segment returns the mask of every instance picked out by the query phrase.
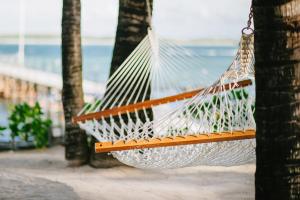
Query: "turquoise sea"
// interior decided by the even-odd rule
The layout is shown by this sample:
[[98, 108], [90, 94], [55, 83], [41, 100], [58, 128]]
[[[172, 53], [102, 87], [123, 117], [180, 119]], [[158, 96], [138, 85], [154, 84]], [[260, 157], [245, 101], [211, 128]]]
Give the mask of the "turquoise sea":
[[[85, 79], [98, 82], [104, 84], [107, 79], [112, 55], [113, 47], [105, 45], [85, 45], [83, 48], [83, 75]], [[31, 68], [49, 72], [50, 73], [61, 73], [61, 50], [60, 45], [42, 45], [25, 45], [25, 66]], [[235, 54], [236, 50], [236, 46], [185, 46], [197, 54], [202, 56], [209, 61], [210, 65], [214, 66], [214, 70], [215, 70], [221, 73], [226, 69], [231, 62]], [[10, 62], [12, 57], [18, 53], [18, 46], [11, 44], [0, 44], [0, 62]], [[7, 125], [7, 120], [6, 120], [8, 113], [6, 104], [0, 101], [0, 125]], [[0, 142], [9, 138], [0, 136]]]
[[[113, 48], [112, 46], [98, 45], [87, 45], [83, 47], [83, 72], [84, 78], [89, 80], [98, 82], [103, 83], [107, 80], [109, 68], [111, 60]], [[54, 73], [61, 73], [61, 49], [59, 45], [25, 45], [25, 66], [28, 67]], [[216, 70], [224, 71], [232, 60], [236, 50], [236, 47], [232, 46], [187, 46], [186, 48], [190, 49], [198, 55], [200, 55], [207, 59], [213, 65]], [[0, 61], [8, 57], [16, 54], [18, 50], [18, 45], [0, 45]]]

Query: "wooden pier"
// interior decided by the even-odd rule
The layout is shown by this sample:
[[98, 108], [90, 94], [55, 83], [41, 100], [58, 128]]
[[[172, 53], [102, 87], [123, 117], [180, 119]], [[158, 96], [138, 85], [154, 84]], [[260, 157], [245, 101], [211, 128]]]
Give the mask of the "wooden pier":
[[[48, 138], [54, 141], [58, 139], [59, 141], [62, 137], [64, 132], [64, 121], [62, 105], [61, 101], [62, 79], [61, 75], [36, 70], [11, 64], [3, 63], [0, 62], [0, 98], [8, 100], [14, 104], [23, 102], [27, 102], [32, 106], [35, 102], [39, 102], [45, 113], [53, 122], [52, 131], [52, 137]], [[84, 80], [83, 85], [85, 96], [85, 102], [92, 102], [96, 96], [98, 97], [104, 94], [105, 86], [94, 82]]]

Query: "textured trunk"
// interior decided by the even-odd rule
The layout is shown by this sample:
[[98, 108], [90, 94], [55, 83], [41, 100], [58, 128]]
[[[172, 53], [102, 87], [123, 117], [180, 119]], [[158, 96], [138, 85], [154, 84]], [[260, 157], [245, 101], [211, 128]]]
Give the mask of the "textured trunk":
[[71, 118], [77, 114], [84, 105], [82, 82], [82, 66], [81, 43], [81, 29], [80, 25], [81, 15], [81, 7], [80, 0], [63, 0], [62, 32], [62, 62], [63, 84], [62, 97], [65, 119], [65, 153], [66, 159], [70, 161], [70, 164], [77, 165], [85, 163], [88, 157], [88, 147], [85, 132], [76, 125], [72, 123]]
[[257, 167], [255, 177], [256, 195], [256, 199], [261, 200], [278, 199], [282, 200], [295, 199], [300, 199], [300, 93], [300, 0], [279, 0], [275, 1], [267, 0], [253, 0], [255, 31], [256, 87], [256, 108], [257, 138], [256, 136], [257, 146], [256, 150], [257, 156]]
[[[118, 24], [112, 61], [110, 71], [110, 76], [115, 72], [122, 63], [142, 40], [147, 34], [147, 31], [150, 24], [150, 20], [148, 17], [147, 6], [147, 0], [119, 0], [119, 11]], [[148, 1], [151, 5], [152, 10], [152, 0]]]
[[[142, 40], [147, 34], [147, 31], [150, 24], [150, 18], [148, 12], [147, 3], [149, 3], [151, 12], [152, 12], [152, 0], [119, 0], [119, 12], [118, 23], [115, 42], [112, 61], [111, 63], [110, 76], [115, 72], [122, 63]], [[120, 163], [107, 154], [104, 153], [96, 154], [92, 151], [90, 162], [92, 166], [97, 167], [109, 167], [117, 165], [120, 165]], [[152, 111], [150, 108], [147, 112], [150, 119], [152, 115]], [[144, 115], [142, 112], [138, 114], [143, 121]], [[147, 93], [148, 99], [150, 95], [150, 89]], [[94, 144], [95, 140], [93, 137], [92, 141], [92, 145]], [[124, 117], [124, 121], [127, 121], [126, 117]], [[132, 116], [133, 119], [136, 116]]]

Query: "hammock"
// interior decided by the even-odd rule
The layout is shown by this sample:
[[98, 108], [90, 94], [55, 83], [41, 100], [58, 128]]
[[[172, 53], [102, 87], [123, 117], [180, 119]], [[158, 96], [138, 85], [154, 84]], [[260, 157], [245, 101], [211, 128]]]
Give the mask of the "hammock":
[[[190, 50], [164, 40], [158, 39], [150, 28], [148, 34], [117, 70], [108, 81], [106, 92], [103, 98], [98, 100], [93, 104], [87, 104], [73, 120], [100, 142], [96, 144], [96, 152], [104, 152], [111, 151], [113, 156], [125, 164], [141, 168], [172, 168], [199, 165], [233, 165], [246, 163], [255, 159], [255, 140], [250, 138], [255, 138], [254, 103], [254, 71], [253, 34], [242, 34], [238, 50], [234, 60], [223, 74], [218, 74], [213, 67], [207, 68], [205, 59]], [[215, 82], [210, 82], [215, 78], [211, 75], [220, 76]], [[188, 73], [191, 69], [194, 73]]]

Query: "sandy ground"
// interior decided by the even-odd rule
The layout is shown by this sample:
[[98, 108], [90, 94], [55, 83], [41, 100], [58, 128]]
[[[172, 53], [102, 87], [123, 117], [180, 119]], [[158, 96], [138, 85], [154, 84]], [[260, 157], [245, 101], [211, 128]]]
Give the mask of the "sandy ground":
[[94, 169], [88, 166], [73, 168], [67, 167], [67, 163], [64, 159], [64, 151], [63, 147], [56, 147], [46, 150], [30, 150], [14, 152], [6, 152], [0, 153], [0, 200], [28, 199], [33, 200], [62, 200], [77, 199], [92, 200], [96, 199], [101, 200], [160, 200], [164, 199], [173, 200], [233, 200], [243, 200], [254, 199], [254, 178], [255, 164], [231, 167], [209, 167], [203, 166], [187, 168], [157, 171], [144, 170], [127, 167], [119, 167], [108, 169]]

